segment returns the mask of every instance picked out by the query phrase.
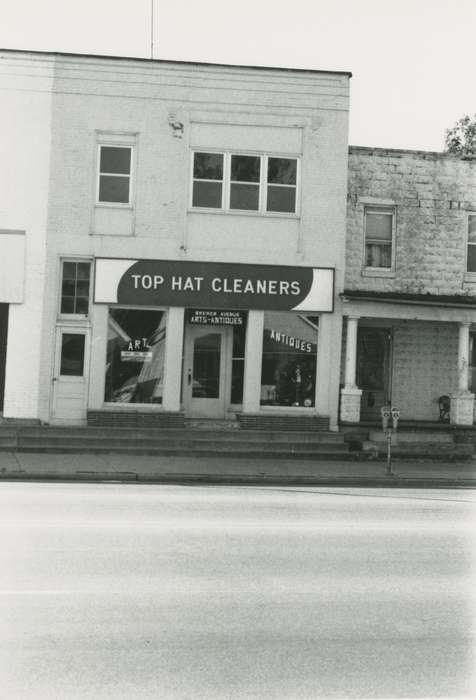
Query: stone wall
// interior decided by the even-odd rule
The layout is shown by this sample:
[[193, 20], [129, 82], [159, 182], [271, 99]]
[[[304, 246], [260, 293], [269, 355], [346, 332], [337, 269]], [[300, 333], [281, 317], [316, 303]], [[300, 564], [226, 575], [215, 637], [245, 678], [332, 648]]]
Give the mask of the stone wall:
[[[464, 160], [456, 156], [440, 153], [351, 147], [349, 153], [348, 190], [348, 215], [345, 288], [355, 290], [390, 291], [417, 294], [453, 295], [458, 294], [476, 295], [476, 281], [466, 277], [466, 244], [468, 211], [476, 212], [476, 160]], [[396, 208], [395, 271], [364, 270], [364, 202], [366, 198], [393, 201]]]

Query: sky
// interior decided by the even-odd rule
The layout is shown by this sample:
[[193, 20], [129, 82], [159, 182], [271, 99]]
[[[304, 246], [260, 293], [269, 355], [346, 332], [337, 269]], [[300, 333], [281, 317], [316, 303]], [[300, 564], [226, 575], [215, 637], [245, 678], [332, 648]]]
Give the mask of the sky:
[[145, 57], [151, 56], [151, 2], [155, 5], [154, 58], [173, 60], [352, 71], [349, 144], [356, 145], [443, 151], [445, 129], [453, 125], [463, 115], [476, 113], [476, 89], [475, 72], [476, 0], [235, 0], [52, 0], [0, 0], [0, 48]]

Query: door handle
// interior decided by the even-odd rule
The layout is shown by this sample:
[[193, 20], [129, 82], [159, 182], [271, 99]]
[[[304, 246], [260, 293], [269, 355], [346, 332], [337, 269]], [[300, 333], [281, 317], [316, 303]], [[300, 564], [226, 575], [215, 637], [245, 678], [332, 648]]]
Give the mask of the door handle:
[[188, 379], [188, 385], [190, 385], [192, 380], [192, 371], [190, 368], [188, 371], [188, 376], [187, 381]]

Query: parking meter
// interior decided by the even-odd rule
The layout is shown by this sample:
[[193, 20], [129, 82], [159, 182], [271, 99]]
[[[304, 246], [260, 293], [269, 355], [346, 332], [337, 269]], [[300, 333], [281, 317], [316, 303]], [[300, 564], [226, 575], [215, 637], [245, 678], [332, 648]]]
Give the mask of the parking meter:
[[396, 431], [398, 427], [398, 422], [400, 415], [400, 410], [392, 406], [391, 411], [392, 421], [393, 425], [393, 429]]
[[[395, 407], [388, 405], [381, 408], [382, 425], [382, 429], [386, 436], [387, 440], [387, 475], [393, 476], [391, 465], [391, 454], [392, 432], [397, 430], [400, 414], [400, 410]], [[390, 424], [390, 418], [392, 422]]]

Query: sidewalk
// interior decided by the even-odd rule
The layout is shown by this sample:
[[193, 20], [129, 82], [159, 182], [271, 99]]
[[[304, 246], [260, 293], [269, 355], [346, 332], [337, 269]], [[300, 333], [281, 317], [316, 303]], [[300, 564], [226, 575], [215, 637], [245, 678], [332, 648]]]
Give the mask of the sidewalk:
[[476, 488], [476, 461], [470, 460], [465, 462], [395, 461], [392, 465], [393, 476], [386, 476], [386, 463], [382, 461], [326, 461], [249, 459], [228, 457], [144, 456], [132, 456], [117, 454], [45, 454], [0, 452], [0, 480], [64, 480], [101, 481], [105, 480], [168, 483], [192, 483], [279, 484], [297, 485], [304, 484], [348, 486], [446, 487], [457, 487]]

